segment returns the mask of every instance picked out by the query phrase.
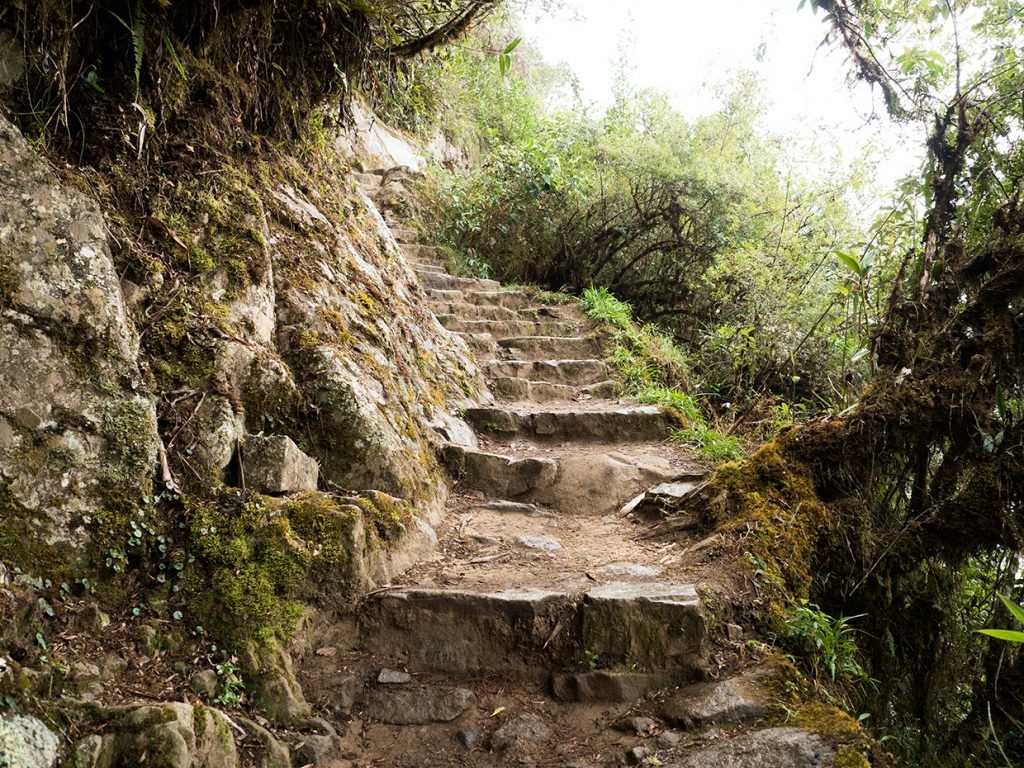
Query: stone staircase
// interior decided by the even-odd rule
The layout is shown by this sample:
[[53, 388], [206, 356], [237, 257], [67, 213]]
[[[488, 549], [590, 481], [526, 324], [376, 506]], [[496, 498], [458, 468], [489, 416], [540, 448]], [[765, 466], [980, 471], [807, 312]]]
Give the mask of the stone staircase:
[[[343, 694], [321, 696], [316, 703], [355, 719], [348, 731], [343, 766], [539, 765], [583, 767], [624, 763], [689, 766], [828, 766], [829, 748], [799, 729], [763, 728], [737, 744], [759, 762], [745, 762], [684, 728], [752, 719], [764, 714], [759, 698], [734, 680], [710, 683], [711, 642], [700, 590], [687, 578], [696, 572], [677, 543], [646, 539], [622, 506], [656, 484], [680, 494], [700, 481], [704, 469], [680, 447], [666, 441], [675, 424], [660, 408], [620, 402], [614, 375], [601, 358], [601, 341], [575, 306], [538, 302], [528, 291], [504, 290], [497, 281], [449, 275], [440, 249], [417, 243], [414, 234], [391, 220], [392, 229], [440, 323], [464, 338], [485, 371], [495, 401], [464, 412], [475, 439], [445, 446], [442, 457], [456, 481], [434, 559], [413, 567], [393, 584], [367, 595], [350, 626], [339, 627], [332, 650], [303, 671], [309, 680], [326, 679], [341, 669], [354, 670]], [[386, 176], [364, 174], [359, 181], [366, 194], [377, 195]]]

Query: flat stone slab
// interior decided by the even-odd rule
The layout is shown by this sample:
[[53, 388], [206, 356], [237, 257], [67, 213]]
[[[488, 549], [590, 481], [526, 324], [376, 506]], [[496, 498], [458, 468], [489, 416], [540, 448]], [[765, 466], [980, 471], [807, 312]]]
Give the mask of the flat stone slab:
[[512, 321], [524, 319], [514, 309], [497, 304], [474, 304], [463, 302], [443, 302], [431, 301], [431, 309], [438, 315], [450, 315], [469, 320], [477, 320]]
[[497, 339], [513, 336], [535, 335], [544, 336], [574, 336], [578, 330], [573, 323], [557, 321], [503, 320], [481, 320], [467, 319], [451, 314], [436, 315], [438, 320], [445, 328], [451, 331], [476, 334], [489, 333]]
[[247, 487], [266, 493], [274, 494], [316, 490], [319, 473], [319, 465], [316, 460], [303, 453], [288, 436], [276, 436], [248, 435], [242, 444], [242, 466]]
[[617, 672], [601, 670], [579, 673], [553, 674], [551, 682], [552, 693], [556, 699], [566, 702], [595, 703], [601, 702], [618, 703], [633, 702], [653, 691], [670, 686], [674, 682], [671, 675], [660, 673]]
[[724, 739], [689, 755], [683, 759], [666, 764], [667, 768], [824, 768], [831, 765], [836, 752], [815, 734], [799, 728], [770, 728]]
[[500, 282], [485, 279], [456, 277], [445, 274], [437, 274], [425, 273], [419, 275], [420, 282], [425, 287], [436, 289], [446, 289], [484, 291], [493, 291], [500, 289]]
[[765, 713], [766, 692], [758, 683], [755, 675], [731, 678], [726, 680], [692, 685], [675, 692], [661, 705], [661, 715], [666, 721], [689, 728], [715, 724], [738, 723], [762, 717]]
[[432, 689], [380, 689], [369, 692], [364, 710], [368, 717], [381, 723], [400, 725], [420, 725], [430, 723], [451, 722], [476, 705], [476, 697], [472, 691], [462, 688], [447, 690]]
[[532, 381], [575, 386], [583, 386], [595, 384], [608, 380], [610, 376], [609, 368], [603, 361], [594, 359], [565, 359], [561, 360], [521, 361], [512, 360], [494, 361], [483, 365], [485, 375], [495, 378], [519, 378]]
[[597, 410], [581, 408], [546, 410], [494, 406], [467, 409], [465, 419], [479, 431], [509, 437], [520, 435], [531, 435], [542, 438], [574, 438], [616, 442], [663, 439], [671, 433], [674, 424], [671, 418], [655, 406], [626, 406], [619, 408]]
[[541, 535], [519, 535], [514, 538], [514, 543], [519, 546], [524, 548], [545, 551], [555, 551], [563, 549], [561, 543], [553, 537]]
[[662, 573], [662, 569], [655, 567], [635, 563], [619, 562], [602, 565], [598, 570], [601, 572], [616, 576], [635, 578], [655, 578]]
[[498, 344], [512, 360], [545, 360], [574, 359], [582, 355], [587, 358], [595, 358], [600, 356], [600, 345], [595, 338], [579, 336], [524, 336], [502, 339]]
[[706, 647], [706, 625], [694, 586], [638, 582], [618, 582], [592, 588], [585, 593], [583, 604], [583, 647], [606, 663], [623, 665], [647, 672], [675, 670], [682, 676], [698, 677], [702, 674]]
[[362, 646], [384, 656], [401, 657], [409, 671], [463, 674], [492, 673], [497, 670], [543, 680], [550, 668], [573, 663], [578, 655], [578, 608], [572, 595], [563, 592], [537, 589], [513, 589], [495, 592], [434, 589], [411, 589], [378, 594], [368, 601], [360, 615]]

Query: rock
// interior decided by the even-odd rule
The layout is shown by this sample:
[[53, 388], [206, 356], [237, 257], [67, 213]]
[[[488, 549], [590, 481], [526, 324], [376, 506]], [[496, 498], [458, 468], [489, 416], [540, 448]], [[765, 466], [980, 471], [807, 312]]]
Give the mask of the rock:
[[54, 733], [41, 721], [34, 717], [25, 715], [0, 715], [0, 757], [5, 768], [54, 768], [59, 754], [60, 742], [58, 736]]
[[405, 672], [388, 669], [385, 668], [380, 671], [377, 678], [377, 683], [388, 685], [398, 685], [410, 683], [412, 680], [412, 676]]
[[617, 730], [627, 733], [632, 733], [641, 736], [650, 736], [657, 727], [657, 722], [653, 719], [649, 717], [637, 716], [633, 716], [620, 719], [611, 726]]
[[288, 436], [265, 437], [261, 435], [248, 435], [243, 442], [242, 463], [246, 485], [263, 493], [291, 493], [316, 490], [319, 473], [319, 466], [316, 460], [303, 453]]
[[293, 748], [294, 762], [300, 766], [318, 766], [327, 765], [335, 758], [340, 757], [343, 745], [336, 735], [327, 735], [316, 733], [304, 733], [298, 736]]
[[[14, 126], [0, 116], [0, 309], [0, 485], [11, 498], [0, 521], [0, 559], [39, 573], [41, 563], [26, 560], [31, 552], [40, 557], [38, 544], [46, 550], [42, 564], [51, 570], [77, 563], [87, 549], [88, 532], [82, 521], [104, 510], [108, 493], [121, 493], [136, 499], [150, 492], [157, 447], [155, 400], [134, 390], [142, 381], [137, 362], [138, 342], [125, 305], [118, 276], [107, 242], [107, 228], [96, 202], [77, 189], [64, 183], [30, 148]], [[5, 540], [19, 542], [17, 547], [2, 544]]]
[[207, 669], [199, 671], [192, 675], [189, 680], [191, 687], [198, 693], [211, 699], [216, 696], [219, 684], [219, 679], [215, 671]]
[[665, 459], [642, 456], [635, 456], [622, 452], [612, 452], [605, 454], [563, 457], [558, 463], [558, 473], [553, 483], [533, 494], [530, 498], [543, 503], [550, 504], [563, 511], [581, 514], [600, 515], [617, 511], [625, 500], [634, 496], [639, 489], [649, 486], [651, 482], [670, 477], [676, 472]]
[[366, 713], [368, 717], [383, 723], [399, 725], [423, 724], [435, 722], [449, 722], [457, 718], [476, 704], [476, 698], [472, 691], [460, 688], [449, 690], [427, 689], [406, 689], [392, 690], [380, 689], [369, 692], [366, 704]]
[[480, 735], [478, 729], [470, 727], [462, 729], [457, 732], [457, 738], [462, 745], [469, 749], [473, 748], [478, 743]]
[[823, 742], [819, 737], [805, 730], [796, 728], [770, 728], [721, 740], [672, 764], [674, 768], [824, 768], [832, 765], [834, 750]]
[[561, 543], [556, 539], [552, 537], [543, 535], [519, 535], [514, 538], [514, 543], [524, 548], [545, 551], [556, 551], [562, 548]]
[[553, 737], [553, 732], [543, 719], [532, 713], [524, 712], [512, 716], [506, 719], [492, 735], [490, 742], [492, 750], [499, 751], [520, 751], [540, 741]]
[[288, 653], [275, 644], [257, 646], [250, 645], [243, 660], [243, 667], [257, 671], [259, 679], [252, 692], [252, 702], [271, 721], [283, 724], [287, 724], [308, 719], [312, 709], [306, 701], [295, 675], [291, 658]]
[[223, 473], [228, 467], [239, 443], [245, 436], [245, 428], [244, 419], [236, 413], [229, 398], [217, 395], [209, 395], [200, 404], [194, 419], [194, 461], [218, 481], [223, 480]]
[[620, 563], [610, 563], [602, 566], [597, 570], [615, 576], [637, 578], [653, 578], [659, 576], [662, 572], [660, 568], [633, 563], [618, 562]]
[[703, 662], [706, 651], [706, 626], [696, 592], [692, 586], [653, 583], [617, 582], [592, 588], [584, 595], [583, 614], [583, 647], [615, 664], [628, 661], [643, 671], [675, 670], [694, 679], [703, 673]]
[[653, 674], [597, 670], [584, 673], [557, 674], [552, 677], [552, 690], [555, 698], [562, 701], [587, 703], [602, 702], [625, 703], [635, 701], [649, 693], [672, 684], [672, 676], [664, 674]]
[[100, 734], [87, 737], [76, 745], [74, 763], [77, 768], [110, 768], [114, 766], [145, 765], [151, 768], [238, 768], [240, 761], [234, 739], [234, 730], [223, 714], [212, 708], [179, 703], [109, 709], [107, 714], [115, 716]]
[[672, 482], [662, 483], [649, 489], [639, 497], [630, 502], [630, 510], [636, 517], [647, 520], [656, 520], [661, 519], [671, 512], [677, 509], [688, 496], [702, 485], [705, 475], [701, 474], [674, 479]]
[[6, 96], [9, 90], [22, 79], [25, 66], [25, 58], [23, 49], [10, 29], [0, 27], [0, 96]]
[[658, 735], [655, 742], [658, 749], [667, 750], [675, 748], [680, 744], [682, 737], [678, 733], [671, 731], [665, 731]]
[[641, 746], [636, 746], [626, 752], [625, 759], [627, 764], [632, 765], [641, 765], [647, 757], [648, 752], [646, 748]]
[[234, 719], [249, 735], [252, 739], [259, 744], [259, 755], [257, 759], [256, 768], [292, 768], [290, 751], [287, 746], [280, 741], [267, 729], [253, 721], [241, 715], [235, 714]]
[[661, 706], [661, 714], [666, 720], [689, 728], [720, 723], [737, 723], [762, 717], [765, 712], [766, 693], [757, 682], [758, 675], [754, 673], [721, 681], [704, 683], [688, 686], [673, 693]]
[[737, 643], [742, 641], [744, 634], [744, 630], [740, 625], [729, 623], [725, 625], [728, 640], [731, 642]]

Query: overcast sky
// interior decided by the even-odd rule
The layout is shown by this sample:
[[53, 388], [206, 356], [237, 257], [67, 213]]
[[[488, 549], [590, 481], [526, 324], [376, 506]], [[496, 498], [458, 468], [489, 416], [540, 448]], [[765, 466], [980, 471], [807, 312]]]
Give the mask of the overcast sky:
[[551, 13], [526, 12], [524, 36], [536, 44], [551, 63], [566, 61], [580, 78], [585, 98], [601, 106], [610, 102], [614, 63], [624, 45], [631, 67], [631, 81], [638, 87], [652, 86], [670, 95], [676, 107], [690, 120], [715, 110], [714, 85], [728, 78], [730, 71], [749, 68], [763, 79], [769, 105], [764, 127], [784, 135], [799, 134], [809, 141], [841, 145], [850, 160], [863, 146], [879, 145], [870, 157], [880, 163], [880, 177], [889, 182], [917, 166], [922, 141], [918, 131], [902, 131], [912, 139], [901, 145], [896, 129], [887, 119], [880, 97], [864, 85], [849, 88], [847, 59], [834, 46], [822, 45], [826, 30], [821, 13], [815, 15], [808, 6], [798, 11], [799, 0], [733, 0], [727, 4], [697, 0], [565, 0], [563, 11]]

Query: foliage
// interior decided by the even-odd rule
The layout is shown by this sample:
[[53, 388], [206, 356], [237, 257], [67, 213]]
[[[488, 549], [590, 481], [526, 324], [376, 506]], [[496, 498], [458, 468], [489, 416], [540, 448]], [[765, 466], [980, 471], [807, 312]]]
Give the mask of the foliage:
[[[246, 129], [277, 136], [298, 134], [310, 112], [328, 99], [349, 95], [360, 84], [381, 91], [391, 72], [408, 65], [410, 58], [456, 39], [497, 6], [500, 0], [374, 0], [370, 2], [339, 0], [98, 0], [87, 7], [50, 1], [14, 0], [10, 19], [25, 44], [29, 67], [17, 111], [41, 134], [53, 136], [60, 125], [69, 137], [82, 139], [101, 116], [126, 131], [140, 122], [147, 132], [188, 119], [190, 108], [219, 101], [226, 112], [224, 119]], [[143, 128], [139, 128], [139, 152], [144, 144]]]
[[826, 671], [832, 681], [844, 682], [863, 679], [867, 676], [858, 660], [859, 650], [855, 636], [856, 631], [850, 622], [859, 617], [830, 616], [814, 604], [804, 599], [797, 603], [785, 624], [784, 640], [801, 653], [801, 658], [810, 661], [813, 674], [817, 677]]
[[[1016, 630], [994, 629], [978, 629], [978, 633], [1017, 644], [1024, 643], [1024, 632]], [[1024, 624], [1024, 609], [1018, 604], [1012, 601], [1000, 593], [999, 597], [1004, 606], [1019, 623]]]
[[[460, 50], [420, 75], [422, 88], [442, 80], [451, 90], [431, 97], [436, 111], [445, 115], [445, 132], [479, 161], [467, 170], [436, 169], [431, 189], [441, 209], [437, 225], [450, 247], [476, 261], [486, 259], [495, 278], [579, 292], [595, 284], [628, 301], [645, 322], [655, 321], [691, 352], [690, 366], [699, 372], [707, 390], [725, 402], [767, 387], [792, 398], [840, 400], [845, 406], [865, 379], [868, 362], [862, 352], [867, 331], [862, 309], [854, 306], [844, 269], [836, 255], [837, 243], [857, 240], [847, 207], [848, 188], [860, 180], [860, 171], [835, 173], [827, 186], [802, 180], [774, 140], [756, 129], [760, 111], [757, 82], [744, 74], [720, 91], [721, 111], [689, 123], [658, 93], [619, 87], [616, 104], [598, 118], [575, 99], [573, 78], [539, 62], [526, 44], [517, 49], [519, 65], [502, 77], [485, 56]], [[486, 51], [497, 51], [515, 32], [501, 29], [472, 39]]]

